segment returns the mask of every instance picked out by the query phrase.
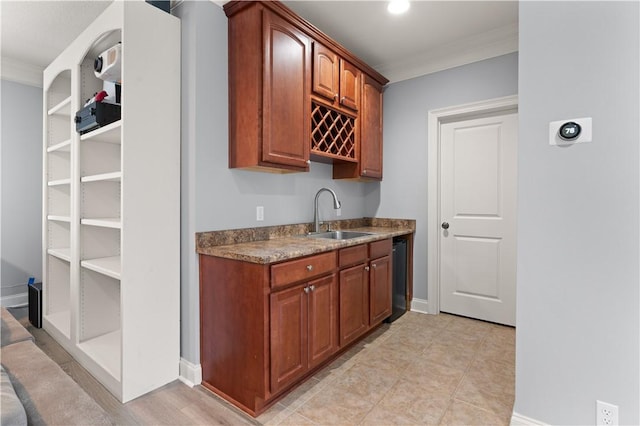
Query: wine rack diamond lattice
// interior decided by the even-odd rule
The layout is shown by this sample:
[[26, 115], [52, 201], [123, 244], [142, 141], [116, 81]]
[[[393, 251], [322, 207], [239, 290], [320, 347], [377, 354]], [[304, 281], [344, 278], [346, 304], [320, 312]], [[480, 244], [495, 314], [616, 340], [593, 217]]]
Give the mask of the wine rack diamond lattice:
[[355, 119], [349, 116], [317, 103], [312, 102], [312, 133], [311, 138], [312, 144], [311, 148], [314, 153], [340, 157], [352, 160], [356, 159], [355, 144]]

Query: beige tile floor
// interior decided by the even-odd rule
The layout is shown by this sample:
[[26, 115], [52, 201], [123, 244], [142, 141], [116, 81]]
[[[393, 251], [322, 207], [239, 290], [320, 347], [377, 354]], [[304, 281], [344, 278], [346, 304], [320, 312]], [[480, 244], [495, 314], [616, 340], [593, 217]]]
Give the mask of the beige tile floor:
[[101, 405], [118, 425], [275, 425], [409, 425], [413, 424], [478, 425], [505, 425], [509, 423], [514, 396], [515, 329], [450, 315], [426, 315], [409, 312], [391, 325], [384, 324], [366, 339], [308, 380], [257, 419], [252, 418], [200, 386], [189, 388], [177, 380], [126, 404], [121, 404], [43, 330], [34, 328], [28, 323], [26, 307], [11, 311], [35, 337], [36, 344], [93, 398]]
[[385, 324], [352, 349], [318, 373], [258, 418], [259, 423], [266, 425], [509, 425], [514, 397], [515, 329], [447, 314], [427, 315], [409, 312], [391, 325]]

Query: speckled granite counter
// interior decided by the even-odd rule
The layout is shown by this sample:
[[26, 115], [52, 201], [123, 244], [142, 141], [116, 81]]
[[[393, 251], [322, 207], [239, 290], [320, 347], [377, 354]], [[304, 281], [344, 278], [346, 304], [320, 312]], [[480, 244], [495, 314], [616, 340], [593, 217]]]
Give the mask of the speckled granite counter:
[[332, 230], [345, 230], [365, 232], [372, 234], [367, 236], [345, 240], [336, 240], [320, 238], [311, 238], [307, 236], [312, 224], [300, 224], [218, 231], [196, 233], [196, 251], [201, 254], [262, 264], [267, 264], [328, 251], [402, 235], [412, 234], [415, 230], [415, 220], [371, 218], [363, 218], [328, 222], [324, 222], [323, 229], [329, 224]]

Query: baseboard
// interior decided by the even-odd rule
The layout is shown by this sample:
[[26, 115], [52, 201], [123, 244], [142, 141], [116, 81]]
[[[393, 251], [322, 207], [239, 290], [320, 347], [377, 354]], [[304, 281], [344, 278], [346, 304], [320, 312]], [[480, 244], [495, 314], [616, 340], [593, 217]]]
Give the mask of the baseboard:
[[411, 303], [411, 311], [421, 313], [428, 314], [428, 304], [427, 300], [419, 299], [414, 298]]
[[0, 305], [3, 307], [8, 307], [23, 306], [28, 304], [28, 293], [23, 293], [12, 295], [0, 297]]
[[179, 380], [191, 387], [198, 385], [202, 382], [202, 370], [200, 364], [194, 364], [188, 361], [181, 357], [179, 365]]
[[547, 426], [547, 424], [520, 414], [513, 412], [511, 419], [510, 426]]

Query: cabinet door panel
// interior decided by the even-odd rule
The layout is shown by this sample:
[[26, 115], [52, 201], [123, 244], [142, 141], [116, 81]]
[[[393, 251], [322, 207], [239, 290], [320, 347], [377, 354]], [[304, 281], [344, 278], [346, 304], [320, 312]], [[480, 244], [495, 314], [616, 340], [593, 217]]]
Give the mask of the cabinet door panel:
[[307, 286], [303, 285], [271, 294], [270, 299], [271, 305], [270, 309], [271, 357], [271, 386], [272, 392], [276, 392], [305, 373], [308, 367], [307, 338], [307, 296], [303, 289]]
[[370, 261], [370, 324], [374, 325], [380, 322], [390, 316], [392, 312], [392, 278], [391, 259], [389, 255], [381, 258]]
[[332, 275], [309, 283], [309, 304], [308, 316], [309, 330], [309, 367], [312, 368], [324, 361], [337, 350], [337, 285], [336, 274]]
[[310, 102], [311, 58], [310, 39], [293, 26], [274, 14], [264, 12], [264, 53], [263, 134], [262, 161], [306, 168], [309, 157], [310, 124]]
[[374, 80], [365, 75], [364, 78], [361, 117], [361, 133], [360, 144], [361, 148], [360, 159], [361, 176], [369, 178], [382, 179], [383, 152], [382, 141], [382, 87]]
[[313, 92], [329, 99], [333, 102], [339, 95], [339, 58], [334, 52], [319, 43], [313, 42], [313, 70]]
[[340, 303], [340, 322], [339, 326], [340, 346], [352, 341], [367, 331], [369, 324], [369, 304], [368, 277], [369, 273], [365, 269], [365, 265], [361, 264], [351, 268], [340, 271], [339, 283], [340, 289], [339, 299]]
[[349, 108], [357, 111], [359, 104], [360, 82], [360, 70], [345, 60], [340, 60], [340, 104]]

